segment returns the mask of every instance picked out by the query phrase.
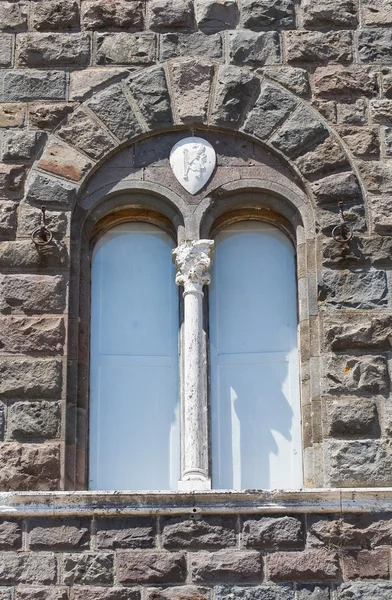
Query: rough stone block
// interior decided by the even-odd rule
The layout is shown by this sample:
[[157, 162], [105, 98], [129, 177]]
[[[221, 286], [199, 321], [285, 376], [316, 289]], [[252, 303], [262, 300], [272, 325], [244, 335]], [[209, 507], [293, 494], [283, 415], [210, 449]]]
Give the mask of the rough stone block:
[[301, 106], [290, 119], [288, 119], [272, 138], [271, 141], [272, 145], [279, 150], [285, 155], [291, 158], [295, 158], [305, 153], [306, 150], [319, 142], [323, 141], [330, 134], [321, 120], [317, 117], [315, 113], [305, 106]]
[[59, 398], [61, 391], [62, 374], [61, 363], [60, 359], [51, 359], [10, 357], [2, 356], [0, 359], [0, 393], [6, 398]]
[[392, 537], [392, 523], [387, 514], [382, 514], [377, 516], [366, 514], [359, 515], [347, 515], [344, 519], [339, 515], [331, 515], [327, 518], [325, 515], [320, 517], [316, 516], [308, 519], [308, 542], [314, 545], [339, 545], [340, 547], [363, 548], [367, 549], [382, 546], [390, 545]]
[[385, 193], [390, 194], [392, 191], [392, 165], [388, 162], [384, 163], [382, 162], [358, 160], [356, 163], [359, 169], [366, 187], [369, 192], [376, 194], [381, 194]]
[[26, 174], [26, 166], [9, 164], [0, 164], [0, 196], [9, 199], [19, 199], [23, 197], [24, 185]]
[[372, 218], [374, 230], [377, 233], [385, 235], [388, 235], [392, 233], [392, 221], [391, 200], [389, 196], [383, 197], [381, 196], [372, 198], [370, 204], [372, 208]]
[[88, 0], [82, 3], [82, 9], [81, 22], [84, 28], [88, 30], [109, 30], [124, 29], [128, 31], [143, 29], [144, 22], [143, 9], [143, 2], [138, 0], [131, 1], [127, 0], [104, 1], [100, 0]]
[[139, 550], [130, 550], [117, 552], [117, 563], [118, 581], [123, 584], [144, 583], [181, 583], [185, 582], [186, 576], [186, 561], [184, 553], [175, 553]]
[[234, 29], [238, 23], [239, 15], [238, 5], [236, 0], [197, 0], [196, 5], [196, 19], [199, 29], [209, 32], [214, 32], [229, 29]]
[[89, 108], [95, 112], [102, 121], [112, 132], [119, 140], [124, 141], [132, 138], [141, 133], [142, 129], [126, 98], [120, 85], [115, 85], [95, 95], [87, 104]]
[[79, 109], [69, 117], [67, 121], [56, 133], [60, 137], [73, 146], [77, 147], [94, 160], [98, 160], [102, 158], [114, 148], [114, 142], [104, 130], [88, 115], [83, 110]]
[[385, 156], [390, 157], [392, 156], [392, 128], [390, 127], [382, 127], [381, 129], [383, 137]]
[[96, 42], [97, 46], [95, 61], [96, 65], [109, 65], [113, 64], [124, 65], [148, 65], [154, 63], [156, 56], [156, 36], [152, 33], [112, 33], [98, 34]]
[[324, 97], [337, 96], [342, 96], [351, 99], [353, 95], [357, 95], [373, 97], [377, 95], [378, 89], [378, 85], [376, 73], [368, 68], [357, 66], [350, 67], [334, 66], [329, 66], [316, 69], [313, 84], [314, 89], [317, 94]]
[[48, 205], [58, 206], [66, 208], [72, 208], [76, 199], [77, 189], [74, 185], [65, 182], [61, 182], [57, 179], [48, 177], [38, 172], [33, 172], [29, 180], [29, 184], [26, 196], [27, 201], [30, 203], [39, 205], [43, 204]]
[[339, 576], [339, 566], [337, 554], [322, 549], [320, 550], [308, 550], [301, 552], [277, 552], [268, 556], [267, 560], [270, 578], [272, 581], [281, 582], [292, 581], [297, 582], [336, 580]]
[[340, 356], [328, 356], [325, 362], [326, 380], [326, 392], [333, 394], [346, 394], [350, 393], [359, 394], [380, 394], [384, 395], [388, 393], [389, 389], [389, 378], [386, 358], [383, 356], [364, 355], [356, 357]]
[[382, 70], [383, 77], [382, 75], [382, 87], [384, 94], [385, 98], [392, 98], [392, 69], [384, 68]]
[[5, 433], [5, 415], [6, 407], [4, 403], [0, 401], [0, 441], [4, 441]]
[[[354, 155], [360, 157], [378, 157], [380, 152], [380, 141], [378, 135], [378, 128], [353, 127], [339, 127], [339, 133], [343, 140]], [[385, 136], [384, 138], [386, 150], [386, 154], [388, 155], [388, 146], [387, 137]], [[392, 134], [390, 140], [390, 150], [392, 156]]]
[[39, 550], [58, 550], [81, 549], [88, 548], [90, 540], [89, 523], [88, 519], [33, 519], [28, 522], [29, 540], [29, 545], [30, 549]]
[[255, 520], [248, 520], [243, 523], [243, 542], [246, 547], [273, 548], [283, 549], [286, 548], [296, 548], [304, 543], [302, 523], [299, 519], [292, 517], [285, 516], [283, 517], [265, 517]]
[[296, 106], [296, 99], [282, 89], [268, 83], [261, 86], [260, 94], [253, 108], [248, 115], [244, 126], [244, 130], [261, 139], [267, 139], [271, 134], [292, 112]]
[[330, 600], [330, 591], [329, 587], [313, 585], [311, 584], [302, 586], [298, 589], [298, 600]]
[[90, 38], [88, 34], [84, 33], [25, 33], [18, 36], [16, 48], [16, 57], [17, 65], [21, 67], [29, 67], [31, 68], [65, 66], [63, 67], [78, 67], [87, 66], [90, 61]]
[[22, 313], [63, 313], [66, 303], [66, 283], [63, 277], [59, 275], [30, 275], [9, 274], [0, 276], [0, 311], [4, 314], [10, 314], [11, 312]]
[[58, 353], [62, 353], [65, 341], [65, 326], [62, 318], [50, 317], [0, 317], [0, 348], [3, 352], [10, 353], [43, 353], [47, 354]]
[[17, 220], [17, 203], [13, 202], [1, 201], [0, 206], [0, 239], [13, 239], [15, 235]]
[[325, 403], [325, 415], [326, 435], [334, 437], [351, 436], [362, 435], [371, 437], [375, 435], [378, 425], [376, 404], [371, 400], [365, 399], [357, 399], [353, 400], [338, 400]]
[[303, 24], [306, 28], [321, 27], [344, 27], [346, 28], [355, 27], [357, 23], [356, 5], [354, 0], [319, 0], [316, 2], [313, 0], [303, 0], [302, 5], [302, 14]]
[[147, 596], [147, 600], [209, 600], [210, 596], [210, 590], [207, 588], [198, 587], [191, 585], [182, 585], [181, 587], [161, 588], [146, 588]]
[[7, 585], [15, 583], [36, 584], [51, 584], [55, 582], [56, 574], [56, 562], [54, 554], [42, 553], [41, 554], [8, 552], [6, 553], [1, 553], [0, 568], [0, 585]]
[[378, 0], [376, 3], [372, 0], [363, 0], [361, 5], [362, 9], [362, 21], [365, 26], [387, 26], [392, 24], [391, 1], [389, 0]]
[[13, 38], [12, 34], [8, 34], [2, 33], [4, 34], [0, 34], [0, 67], [10, 67], [12, 64], [12, 42]]
[[[57, 490], [60, 483], [60, 450], [57, 444], [46, 445], [42, 444], [33, 444], [4, 443], [0, 445], [0, 489], [4, 491], [31, 490]], [[42, 556], [33, 555], [38, 561], [34, 569], [30, 569], [24, 565], [17, 580], [26, 583], [51, 583], [53, 579], [45, 576], [45, 563], [41, 564], [40, 560]], [[0, 584], [7, 583], [6, 578], [11, 572], [2, 560], [0, 560]]]
[[104, 549], [133, 548], [152, 548], [155, 544], [155, 525], [152, 519], [148, 517], [138, 517], [134, 518], [98, 518], [96, 524], [96, 533], [97, 547]]
[[160, 127], [170, 126], [172, 123], [172, 117], [169, 92], [163, 67], [155, 67], [131, 77], [128, 83], [132, 95], [136, 101], [143, 118], [149, 129], [154, 129]]
[[178, 33], [166, 33], [161, 35], [160, 58], [165, 61], [182, 56], [199, 56], [212, 59], [221, 59], [223, 55], [222, 42], [221, 34], [217, 33], [208, 35], [201, 31], [188, 34]]
[[286, 41], [288, 60], [289, 62], [312, 63], [335, 62], [339, 63], [352, 62], [353, 54], [352, 44], [353, 40], [352, 33], [347, 31], [308, 32], [292, 31], [287, 33]]
[[77, 0], [52, 0], [49, 2], [42, 2], [36, 1], [32, 3], [32, 7], [31, 22], [32, 28], [38, 31], [71, 31], [79, 28], [79, 6]]
[[281, 64], [280, 43], [278, 32], [255, 32], [243, 30], [237, 31], [229, 32], [229, 53], [230, 63], [242, 66], [259, 67], [264, 65]]
[[225, 550], [214, 552], [201, 551], [191, 554], [191, 562], [192, 580], [196, 583], [248, 583], [260, 581], [262, 573], [261, 559], [258, 551]]
[[206, 517], [200, 520], [186, 519], [180, 517], [164, 518], [162, 525], [162, 543], [165, 548], [192, 548], [196, 549], [205, 548], [220, 548], [228, 546], [233, 546], [236, 544], [235, 521], [233, 518], [217, 517]]
[[339, 313], [325, 313], [324, 320], [324, 338], [327, 345], [334, 351], [340, 351], [348, 348], [363, 349], [361, 350], [371, 349], [390, 350], [392, 343], [392, 315], [380, 315], [374, 316], [370, 315], [365, 318], [363, 314], [345, 314], [343, 320]]
[[76, 584], [89, 585], [113, 585], [113, 554], [93, 553], [63, 554], [63, 580], [65, 585], [72, 585]]
[[305, 177], [313, 177], [325, 175], [343, 168], [349, 168], [347, 156], [340, 145], [334, 137], [329, 136], [324, 142], [320, 144], [313, 150], [311, 150], [296, 160], [296, 165]]
[[193, 4], [191, 0], [150, 0], [149, 5], [149, 25], [152, 30], [181, 29], [193, 29], [193, 22], [194, 18], [193, 9]]
[[17, 32], [24, 31], [27, 29], [28, 7], [28, 2], [23, 2], [4, 1], [0, 3], [0, 31]]
[[24, 586], [22, 587], [16, 587], [14, 591], [14, 600], [69, 600], [68, 588], [58, 586], [36, 587], [28, 587]]
[[60, 404], [56, 402], [41, 401], [37, 402], [15, 402], [9, 406], [7, 416], [7, 438], [21, 441], [34, 438], [54, 439], [59, 437], [61, 412]]
[[[0, 128], [15, 127], [19, 127], [23, 125], [25, 121], [25, 107], [20, 104], [10, 104], [0, 104]], [[1, 3], [0, 8], [1, 10]]]
[[392, 481], [392, 469], [391, 452], [385, 441], [379, 440], [358, 440], [354, 441], [334, 440], [325, 441], [325, 452], [326, 484], [335, 487], [357, 487], [390, 486]]
[[[129, 76], [129, 69], [125, 68], [108, 67], [100, 68], [95, 67], [93, 68], [74, 71], [70, 73], [69, 97], [71, 101], [82, 101], [91, 96], [94, 92], [98, 92], [103, 86], [105, 88], [111, 84], [119, 81], [125, 77]], [[114, 88], [110, 88], [103, 91], [108, 91]], [[96, 94], [95, 93], [92, 99], [94, 100]]]
[[38, 163], [39, 167], [46, 171], [77, 182], [81, 180], [84, 176], [92, 167], [92, 163], [86, 157], [70, 146], [53, 140], [46, 148]]
[[[40, 207], [32, 206], [26, 203], [25, 203], [20, 206], [18, 217], [18, 237], [27, 238], [31, 239], [31, 232], [41, 225], [42, 217], [42, 213]], [[71, 213], [63, 209], [62, 211], [46, 210], [46, 223], [53, 233], [54, 239], [58, 238], [62, 239], [70, 235], [70, 221]], [[51, 247], [53, 246], [49, 245], [45, 248], [44, 252], [50, 252]], [[42, 246], [39, 251], [42, 253]]]
[[358, 552], [352, 551], [344, 555], [342, 559], [343, 575], [346, 581], [359, 578], [385, 579], [389, 578], [389, 549], [385, 548], [375, 550], [362, 550]]
[[46, 139], [46, 134], [42, 132], [29, 132], [24, 130], [19, 132], [14, 131], [5, 135], [3, 139], [3, 144], [2, 159], [10, 161], [18, 160], [28, 162], [32, 162], [42, 147]]
[[268, 78], [277, 82], [295, 94], [301, 96], [308, 96], [310, 91], [308, 72], [304, 69], [295, 67], [279, 66], [281, 67], [268, 67], [262, 68], [260, 72]]
[[363, 99], [358, 99], [353, 102], [345, 103], [341, 103], [337, 104], [337, 122], [340, 124], [344, 124], [361, 125], [366, 124], [368, 119], [367, 115], [368, 109], [367, 101]]
[[40, 129], [50, 130], [51, 131], [73, 111], [75, 107], [75, 105], [71, 103], [57, 103], [53, 104], [34, 104], [29, 106], [29, 122], [31, 126]]
[[46, 71], [30, 70], [13, 70], [5, 72], [3, 82], [3, 92], [0, 96], [2, 100], [6, 102], [19, 101], [42, 100], [66, 100], [66, 73], [62, 71], [44, 70]]
[[368, 583], [362, 582], [360, 583], [350, 583], [341, 585], [338, 589], [338, 600], [390, 600], [392, 592], [392, 583], [381, 582], [373, 583]]
[[294, 600], [294, 591], [292, 586], [282, 585], [264, 584], [266, 585], [240, 587], [242, 586], [223, 586], [219, 585], [214, 588], [215, 598], [217, 600], [229, 600], [233, 599], [238, 600]]
[[214, 70], [213, 66], [208, 62], [201, 59], [186, 59], [172, 64], [170, 70], [175, 106], [176, 117], [179, 123], [205, 123], [207, 119], [207, 113], [209, 102], [210, 92]]
[[8, 519], [0, 519], [0, 550], [17, 550], [21, 548], [22, 544], [22, 531], [21, 522], [17, 521], [13, 521]]
[[358, 32], [358, 52], [359, 60], [364, 63], [369, 63], [390, 64], [392, 57], [392, 32], [390, 28], [388, 29], [364, 29]]
[[361, 192], [357, 178], [352, 172], [346, 172], [341, 174], [331, 175], [320, 180], [319, 180], [312, 184], [312, 190], [318, 204], [323, 204], [331, 202], [335, 203], [339, 201], [339, 200], [350, 201], [361, 198]]
[[248, 105], [252, 105], [252, 100], [256, 99], [260, 89], [260, 80], [247, 71], [230, 66], [224, 66], [219, 69], [216, 86], [215, 97], [215, 104], [213, 108], [212, 117], [214, 124], [221, 125], [239, 126], [244, 118]]
[[243, 27], [253, 29], [268, 27], [282, 27], [295, 28], [295, 13], [293, 0], [241, 0], [242, 22]]
[[111, 587], [109, 588], [101, 587], [79, 586], [73, 586], [72, 590], [73, 596], [73, 600], [140, 600], [140, 592], [138, 588]]

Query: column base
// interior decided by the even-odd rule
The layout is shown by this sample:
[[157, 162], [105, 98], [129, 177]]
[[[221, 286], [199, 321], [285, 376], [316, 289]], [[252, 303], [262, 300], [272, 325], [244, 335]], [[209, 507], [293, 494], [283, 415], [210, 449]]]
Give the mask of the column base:
[[211, 490], [211, 479], [195, 479], [191, 480], [178, 480], [178, 491], [206, 491]]

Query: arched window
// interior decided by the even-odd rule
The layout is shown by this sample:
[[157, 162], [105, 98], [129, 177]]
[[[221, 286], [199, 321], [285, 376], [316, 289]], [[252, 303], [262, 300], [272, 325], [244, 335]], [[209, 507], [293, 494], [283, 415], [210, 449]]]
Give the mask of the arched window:
[[302, 470], [297, 329], [297, 301], [294, 248], [287, 236], [276, 227], [257, 221], [242, 221], [229, 226], [217, 234], [215, 241], [215, 258], [212, 272], [210, 292], [211, 419], [212, 441], [212, 487], [221, 489], [274, 488], [298, 488], [302, 486]]
[[175, 271], [171, 254], [174, 243], [169, 235], [156, 226], [144, 223], [125, 223], [111, 229], [100, 238], [94, 249], [92, 263], [90, 398], [90, 489], [140, 489], [144, 490], [177, 488], [180, 467], [179, 448], [178, 338], [178, 289], [175, 283]]

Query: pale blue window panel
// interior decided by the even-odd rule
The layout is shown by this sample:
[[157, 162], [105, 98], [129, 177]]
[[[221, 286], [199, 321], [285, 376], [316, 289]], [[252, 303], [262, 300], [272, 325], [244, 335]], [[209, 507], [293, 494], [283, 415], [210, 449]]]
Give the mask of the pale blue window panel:
[[287, 236], [276, 227], [258, 221], [244, 221], [229, 226], [217, 235], [210, 293], [211, 416], [212, 438], [212, 486], [219, 489], [293, 489], [302, 487], [301, 422], [299, 388], [297, 299], [294, 248]]
[[101, 237], [95, 247], [92, 262], [91, 347], [90, 384], [90, 490], [169, 490], [177, 487], [180, 465], [178, 367], [178, 289], [175, 283], [175, 271], [171, 255], [174, 244], [170, 236], [158, 227], [143, 223], [128, 223], [115, 227]]

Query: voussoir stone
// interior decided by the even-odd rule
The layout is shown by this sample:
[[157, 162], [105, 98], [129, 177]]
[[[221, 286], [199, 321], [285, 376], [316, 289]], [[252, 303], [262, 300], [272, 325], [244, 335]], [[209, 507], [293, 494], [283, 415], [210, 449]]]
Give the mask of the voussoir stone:
[[148, 517], [133, 517], [131, 518], [98, 518], [96, 522], [96, 533], [97, 547], [105, 549], [134, 548], [149, 548], [154, 547], [155, 541], [155, 529], [153, 521]]
[[185, 57], [196, 56], [200, 56], [211, 59], [221, 59], [223, 51], [222, 38], [220, 33], [207, 34], [207, 33], [200, 31], [188, 34], [178, 33], [169, 33], [161, 34], [161, 41], [160, 54], [161, 60], [168, 60], [176, 57], [187, 56]]
[[194, 17], [193, 10], [193, 2], [190, 0], [150, 0], [149, 5], [149, 25], [152, 30], [179, 29], [193, 29], [193, 21]]
[[325, 449], [324, 458], [326, 467], [326, 484], [335, 487], [353, 487], [390, 486], [392, 481], [392, 468], [391, 451], [384, 440], [357, 440], [353, 441], [337, 440], [329, 440], [325, 442]]
[[314, 89], [318, 95], [325, 97], [333, 97], [340, 96], [352, 99], [353, 94], [357, 94], [363, 96], [376, 96], [378, 91], [378, 86], [376, 73], [365, 67], [355, 66], [351, 67], [333, 66], [330, 66], [316, 69], [313, 82], [314, 84]]
[[196, 583], [248, 583], [260, 581], [262, 573], [262, 569], [260, 553], [256, 551], [250, 551], [229, 550], [225, 549], [214, 552], [200, 551], [191, 554], [191, 560], [192, 580]]
[[335, 394], [353, 393], [362, 394], [387, 394], [389, 390], [389, 378], [386, 358], [384, 356], [363, 355], [354, 357], [344, 356], [330, 356], [325, 359], [326, 379], [326, 391]]
[[170, 588], [146, 588], [147, 600], [209, 600], [211, 593], [211, 589], [190, 585], [184, 585]]
[[63, 277], [59, 275], [36, 275], [8, 274], [0, 276], [0, 288], [1, 292], [0, 303], [0, 311], [4, 314], [8, 314], [12, 312], [27, 313], [40, 313], [44, 312], [53, 313], [61, 313], [65, 310], [66, 296], [66, 283]]
[[80, 181], [92, 167], [93, 163], [85, 156], [67, 144], [53, 140], [47, 146], [38, 163], [38, 167], [48, 172], [70, 180], [76, 182]]
[[14, 591], [14, 600], [69, 600], [68, 589], [62, 586], [57, 586], [35, 587], [22, 586], [24, 587], [16, 587]]
[[217, 600], [294, 600], [294, 591], [292, 586], [285, 585], [263, 584], [264, 585], [242, 587], [238, 586], [221, 585], [215, 586], [214, 590], [215, 598]]
[[313, 183], [311, 187], [317, 203], [322, 204], [330, 202], [336, 203], [340, 200], [348, 201], [352, 201], [361, 197], [362, 195], [358, 180], [353, 172], [346, 172], [328, 176]]
[[60, 432], [60, 427], [61, 409], [59, 403], [41, 400], [37, 402], [15, 402], [8, 407], [7, 420], [7, 438], [22, 441], [27, 439], [38, 438], [54, 439], [58, 437]]
[[376, 432], [378, 423], [376, 406], [373, 400], [367, 399], [355, 399], [355, 401], [336, 400], [331, 402], [327, 402], [325, 406], [325, 430], [327, 435], [334, 437], [338, 437], [350, 435], [366, 435], [372, 437]]
[[387, 306], [388, 287], [386, 275], [384, 271], [344, 272], [329, 271], [325, 270], [319, 285], [319, 301], [325, 304], [338, 308], [351, 308], [362, 309], [381, 308]]
[[70, 115], [67, 122], [55, 133], [60, 137], [73, 146], [75, 146], [89, 156], [94, 160], [100, 159], [114, 147], [114, 142], [104, 130], [88, 115], [82, 110], [78, 110]]
[[209, 102], [210, 92], [214, 70], [213, 65], [209, 62], [198, 59], [190, 59], [180, 60], [171, 64], [170, 71], [174, 97], [176, 118], [181, 123], [205, 123], [207, 119], [207, 113]]
[[346, 154], [343, 150], [341, 146], [334, 137], [329, 136], [325, 141], [317, 145], [316, 148], [311, 150], [296, 160], [296, 165], [303, 175], [313, 177], [325, 175], [345, 167], [349, 167], [348, 159]]
[[244, 127], [245, 131], [262, 139], [268, 138], [271, 134], [291, 113], [297, 105], [295, 98], [280, 88], [267, 83], [261, 86], [260, 94], [252, 109], [248, 114]]
[[0, 356], [0, 393], [7, 398], [43, 398], [56, 399], [60, 397], [62, 377], [62, 367], [60, 359], [47, 359], [23, 357], [14, 357]]
[[102, 587], [78, 586], [73, 586], [72, 590], [73, 600], [140, 600], [140, 590], [137, 588], [112, 587], [108, 588]]
[[127, 551], [118, 551], [117, 557], [118, 581], [123, 584], [142, 583], [181, 583], [185, 581], [186, 577], [186, 563], [185, 554], [181, 552], [165, 552], [146, 550], [131, 550]]
[[123, 32], [119, 33], [109, 33], [97, 34], [97, 49], [95, 61], [97, 65], [148, 65], [154, 62], [156, 57], [156, 37], [154, 33], [132, 33]]
[[33, 519], [28, 522], [29, 540], [29, 547], [35, 550], [58, 550], [81, 549], [88, 548], [90, 539], [89, 525], [89, 521], [85, 519]]
[[244, 30], [233, 31], [228, 33], [229, 38], [229, 56], [231, 64], [244, 65], [251, 67], [259, 67], [264, 65], [281, 64], [280, 43], [278, 32], [256, 32]]
[[319, 0], [315, 3], [314, 0], [303, 0], [301, 5], [303, 18], [303, 23], [305, 27], [328, 27], [332, 26], [343, 27], [354, 27], [357, 23], [356, 5], [354, 0]]
[[90, 38], [88, 34], [84, 33], [23, 33], [18, 36], [16, 51], [16, 59], [18, 66], [25, 67], [52, 67], [61, 66], [68, 67], [72, 66], [76, 67], [87, 66], [90, 60]]
[[22, 542], [22, 532], [21, 523], [18, 521], [13, 521], [6, 519], [0, 519], [0, 550], [16, 550], [21, 548]]
[[[54, 490], [58, 489], [60, 482], [60, 450], [58, 444], [20, 444], [15, 442], [13, 443], [4, 443], [0, 444], [0, 490], [6, 491], [10, 490], [14, 491], [19, 490]], [[3, 566], [0, 560], [0, 568]], [[40, 572], [39, 566], [37, 571]]]
[[285, 516], [283, 517], [266, 517], [256, 520], [248, 520], [243, 523], [243, 544], [248, 547], [273, 548], [295, 548], [303, 545], [303, 533], [302, 524], [299, 519], [292, 517]]
[[226, 29], [232, 29], [236, 27], [239, 17], [238, 5], [236, 0], [197, 0], [196, 5], [196, 19], [199, 29], [211, 32], [220, 31]]
[[390, 28], [386, 29], [364, 29], [358, 32], [358, 52], [359, 60], [364, 63], [371, 63], [390, 64], [392, 57], [392, 32]]
[[305, 69], [289, 66], [282, 66], [278, 67], [264, 67], [257, 71], [270, 79], [277, 82], [295, 94], [301, 96], [308, 96], [310, 90], [308, 73]]
[[350, 62], [353, 57], [353, 51], [352, 47], [353, 39], [353, 34], [348, 31], [311, 32], [289, 31], [286, 38], [288, 62], [310, 63], [337, 62]]
[[88, 585], [109, 585], [113, 583], [113, 554], [95, 553], [63, 554], [63, 578], [64, 584], [69, 585], [79, 584]]
[[46, 553], [37, 554], [31, 553], [2, 552], [0, 560], [0, 585], [14, 584], [18, 583], [35, 584], [50, 584], [55, 583], [56, 573], [56, 560], [54, 554]]
[[72, 31], [79, 27], [79, 6], [77, 0], [52, 0], [49, 2], [34, 2], [31, 7], [32, 9], [31, 20], [32, 28], [38, 31]]
[[66, 100], [66, 72], [57, 70], [15, 70], [5, 72], [3, 82], [3, 92], [0, 97], [5, 102], [15, 101], [48, 100]]
[[344, 319], [339, 315], [329, 312], [324, 315], [324, 335], [325, 341], [328, 347], [335, 351], [340, 351], [346, 348], [365, 349], [373, 349], [390, 350], [392, 343], [392, 315], [381, 315], [365, 317], [361, 314], [345, 314]]
[[294, 114], [291, 118], [286, 121], [271, 139], [271, 144], [285, 155], [291, 158], [295, 158], [305, 153], [308, 148], [325, 139], [329, 134], [327, 128], [314, 112], [305, 106], [301, 106]]
[[215, 99], [215, 104], [213, 108], [213, 122], [217, 125], [222, 125], [239, 126], [246, 112], [248, 105], [252, 105], [252, 100], [256, 99], [260, 89], [260, 81], [257, 77], [246, 71], [233, 66], [223, 66], [219, 70], [216, 86]]
[[101, 89], [119, 81], [125, 77], [129, 76], [130, 70], [126, 68], [109, 67], [103, 68], [97, 68], [77, 70], [70, 73], [69, 96], [71, 101], [82, 101], [89, 97], [94, 93], [93, 100], [96, 96], [96, 93]]
[[172, 124], [172, 117], [169, 90], [168, 91], [165, 73], [164, 69], [159, 66], [144, 71], [131, 77], [128, 83], [129, 88], [133, 97], [136, 101], [139, 109], [149, 129], [168, 126]]
[[338, 600], [390, 600], [392, 593], [392, 583], [382, 582], [373, 583], [367, 582], [356, 582], [354, 583], [349, 583], [341, 585], [338, 589]]
[[103, 2], [100, 0], [87, 0], [82, 3], [82, 8], [81, 21], [85, 29], [92, 30], [105, 30], [122, 29], [133, 30], [142, 29], [144, 24], [143, 9], [143, 2], [139, 0], [114, 0]]
[[208, 517], [198, 520], [177, 518], [177, 516], [172, 518], [167, 518], [163, 521], [162, 538], [162, 543], [164, 547], [169, 548], [221, 548], [227, 546], [234, 546], [236, 543], [235, 522], [233, 518], [217, 517]]
[[315, 581], [334, 580], [338, 579], [339, 571], [338, 554], [321, 549], [323, 550], [308, 550], [300, 552], [279, 552], [269, 555], [267, 560], [270, 580], [278, 582], [295, 581]]
[[50, 354], [63, 352], [65, 340], [65, 328], [63, 319], [60, 317], [0, 317], [0, 348], [3, 352], [20, 354], [27, 353], [41, 353]]
[[142, 129], [120, 85], [114, 85], [103, 91], [94, 95], [92, 99], [86, 103], [89, 108], [94, 111], [101, 120], [117, 138], [123, 141], [130, 139], [141, 133]]

